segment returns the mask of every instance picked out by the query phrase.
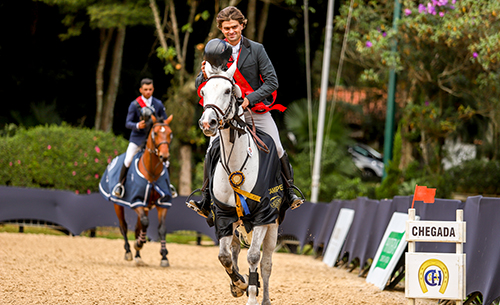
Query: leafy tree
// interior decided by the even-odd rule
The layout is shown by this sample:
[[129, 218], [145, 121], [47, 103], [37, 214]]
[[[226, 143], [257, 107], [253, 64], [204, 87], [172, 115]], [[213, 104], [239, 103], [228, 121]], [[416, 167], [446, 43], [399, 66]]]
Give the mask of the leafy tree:
[[[319, 200], [325, 202], [329, 202], [334, 199], [351, 199], [361, 196], [374, 195], [374, 192], [369, 185], [361, 182], [360, 172], [353, 162], [351, 157], [348, 152], [348, 146], [354, 142], [349, 137], [349, 130], [342, 122], [343, 113], [339, 111], [334, 114], [329, 131], [325, 136], [324, 147], [322, 152], [321, 173], [321, 182], [319, 190]], [[293, 161], [295, 176], [301, 178], [296, 180], [296, 184], [303, 190], [306, 197], [310, 197], [311, 193], [310, 187], [312, 182], [312, 161], [311, 147], [310, 143], [316, 139], [309, 139], [308, 124], [308, 117], [307, 104], [305, 100], [300, 100], [289, 105], [285, 115], [284, 121], [288, 131], [288, 137], [291, 141], [293, 156]], [[315, 103], [311, 113], [313, 122], [313, 134], [315, 134], [317, 124], [319, 103]]]
[[[396, 69], [398, 73], [397, 97], [401, 111], [397, 114], [404, 126], [402, 132], [403, 141], [410, 141], [428, 175], [439, 175], [443, 172], [441, 161], [445, 154], [442, 148], [445, 138], [459, 137], [463, 140], [491, 142], [492, 147], [498, 148], [500, 144], [498, 132], [499, 116], [498, 112], [497, 83], [499, 76], [499, 48], [498, 41], [500, 29], [499, 15], [500, 5], [498, 1], [456, 0], [402, 0], [402, 17], [397, 23], [397, 30], [392, 29], [394, 4], [394, 0], [355, 1], [350, 33], [348, 38], [349, 46], [346, 55], [351, 62], [356, 63], [364, 69], [359, 76], [360, 84], [370, 84], [386, 89], [389, 68]], [[349, 3], [344, 3], [336, 20], [337, 29], [344, 29]], [[485, 137], [477, 131], [485, 129], [484, 123], [489, 123], [489, 134]], [[391, 52], [392, 43], [397, 43], [397, 52]], [[496, 152], [491, 157], [496, 158]]]
[[[123, 51], [127, 27], [143, 24], [152, 24], [153, 21], [151, 11], [148, 6], [147, 0], [128, 0], [124, 1], [112, 0], [107, 1], [87, 0], [38, 0], [50, 5], [57, 5], [65, 16], [62, 21], [68, 28], [66, 33], [59, 34], [62, 40], [81, 34], [84, 25], [89, 24], [91, 28], [100, 30], [99, 60], [97, 64], [96, 75], [96, 106], [95, 129], [111, 132], [112, 127], [114, 110], [120, 79]], [[108, 55], [111, 49], [111, 67], [106, 71]], [[109, 75], [107, 82], [105, 80], [105, 75]]]

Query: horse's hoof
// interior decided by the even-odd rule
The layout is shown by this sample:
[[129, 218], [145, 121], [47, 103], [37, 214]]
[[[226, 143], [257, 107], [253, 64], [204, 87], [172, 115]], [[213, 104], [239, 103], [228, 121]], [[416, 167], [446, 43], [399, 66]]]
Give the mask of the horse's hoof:
[[230, 286], [232, 296], [236, 298], [236, 297], [240, 297], [244, 295], [245, 290], [243, 290], [234, 285], [231, 281]]
[[246, 291], [248, 286], [249, 278], [247, 274], [242, 275], [242, 276], [244, 280], [243, 281], [239, 280], [235, 282], [232, 282], [236, 287], [243, 291]]
[[133, 257], [132, 256], [132, 252], [126, 252], [124, 258], [126, 261], [132, 261]]
[[168, 259], [162, 259], [160, 265], [162, 267], [170, 267], [170, 265]]
[[135, 259], [136, 266], [147, 266], [147, 264], [141, 259], [143, 258], [137, 257]]

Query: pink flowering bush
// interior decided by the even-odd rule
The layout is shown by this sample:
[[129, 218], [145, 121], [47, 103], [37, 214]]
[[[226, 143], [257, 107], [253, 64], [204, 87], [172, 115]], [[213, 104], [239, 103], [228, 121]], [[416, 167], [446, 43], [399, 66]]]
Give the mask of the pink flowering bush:
[[15, 135], [0, 137], [0, 185], [67, 190], [81, 194], [87, 194], [98, 191], [98, 184], [107, 165], [116, 155], [125, 152], [128, 144], [127, 140], [121, 137], [117, 137], [112, 134], [90, 129], [77, 128], [64, 125], [60, 126], [53, 125], [49, 126], [40, 126], [28, 129], [19, 128]]

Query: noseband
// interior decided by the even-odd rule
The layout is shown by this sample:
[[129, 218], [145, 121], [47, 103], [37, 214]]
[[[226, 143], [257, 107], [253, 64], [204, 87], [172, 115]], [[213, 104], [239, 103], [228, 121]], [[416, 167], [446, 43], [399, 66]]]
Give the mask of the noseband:
[[[232, 119], [234, 119], [228, 117], [229, 114], [232, 110], [233, 104], [231, 101], [228, 106], [225, 110], [222, 110], [221, 108], [214, 104], [205, 104], [204, 107], [204, 111], [208, 109], [213, 109], [215, 112], [217, 116], [217, 120], [219, 121], [219, 129], [222, 129], [226, 123]], [[224, 79], [228, 81], [234, 86], [234, 81], [229, 78], [225, 76], [221, 75], [213, 75], [208, 78], [207, 82], [212, 79], [216, 78], [220, 78]], [[232, 98], [235, 98], [234, 94], [231, 89], [231, 94]]]

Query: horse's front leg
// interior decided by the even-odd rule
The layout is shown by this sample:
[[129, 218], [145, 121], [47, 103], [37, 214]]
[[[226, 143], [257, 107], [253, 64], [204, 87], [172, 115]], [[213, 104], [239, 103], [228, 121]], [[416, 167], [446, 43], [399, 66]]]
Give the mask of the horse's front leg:
[[259, 281], [259, 277], [257, 268], [260, 261], [260, 252], [261, 246], [268, 230], [268, 225], [262, 225], [254, 227], [253, 232], [252, 241], [249, 249], [247, 255], [247, 259], [249, 266], [249, 276], [247, 292], [249, 298], [247, 304], [248, 305], [258, 305], [257, 297], [258, 293], [258, 288], [260, 285]]
[[124, 249], [126, 250], [125, 257], [124, 255], [125, 260], [130, 261], [132, 260], [132, 255], [129, 244], [127, 234], [128, 234], [128, 230], [127, 225], [124, 214], [124, 207], [116, 204], [114, 204], [114, 206], [115, 212], [119, 221], [119, 223], [120, 231], [124, 239]]
[[261, 271], [262, 275], [263, 285], [263, 296], [262, 305], [271, 305], [269, 294], [269, 279], [271, 274], [272, 268], [272, 256], [276, 247], [278, 232], [278, 223], [268, 225], [267, 233], [264, 239], [262, 247]]
[[219, 260], [225, 269], [227, 273], [231, 279], [231, 285], [230, 283], [231, 292], [234, 297], [238, 297], [242, 296], [248, 285], [246, 279], [238, 272], [237, 259], [236, 260], [236, 264], [232, 262], [234, 255], [240, 252], [239, 250], [235, 253], [234, 239], [234, 235], [222, 237], [219, 241]]
[[136, 225], [135, 234], [136, 240], [134, 244], [134, 247], [136, 251], [135, 260], [137, 265], [145, 265], [140, 256], [140, 251], [145, 243], [146, 243], [146, 239], [147, 229], [149, 225], [149, 221], [148, 217], [147, 212], [143, 207], [138, 207], [134, 209], [138, 216], [138, 219]]
[[166, 222], [167, 208], [163, 208], [159, 207], [157, 208], [158, 216], [158, 223], [159, 221], [158, 231], [161, 243], [161, 248], [160, 253], [162, 257], [161, 260], [160, 266], [163, 267], [170, 267], [169, 262], [167, 257], [168, 251], [166, 247], [166, 235], [167, 231], [166, 226]]

